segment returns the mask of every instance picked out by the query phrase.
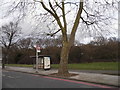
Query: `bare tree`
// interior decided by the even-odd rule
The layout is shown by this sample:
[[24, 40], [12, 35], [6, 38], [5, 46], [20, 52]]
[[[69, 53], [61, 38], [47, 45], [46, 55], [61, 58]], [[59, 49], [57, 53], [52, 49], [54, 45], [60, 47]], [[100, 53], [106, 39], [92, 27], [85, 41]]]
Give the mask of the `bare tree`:
[[18, 23], [15, 23], [11, 22], [7, 25], [5, 25], [0, 28], [0, 29], [2, 33], [0, 41], [3, 46], [5, 49], [5, 54], [4, 52], [5, 56], [4, 54], [5, 58], [4, 60], [3, 58], [3, 64], [2, 68], [4, 68], [5, 60], [7, 60], [9, 50], [11, 47], [12, 46], [17, 42], [18, 38], [18, 37], [20, 33], [21, 28], [19, 26], [18, 28]]
[[[36, 2], [42, 3], [41, 4], [44, 9], [45, 10], [53, 16], [58, 25], [60, 29], [57, 31], [55, 32], [61, 31], [62, 35], [62, 47], [60, 64], [58, 72], [59, 75], [67, 75], [69, 74], [67, 66], [68, 62], [68, 56], [71, 48], [74, 44], [75, 39], [75, 35], [77, 31], [79, 24], [82, 21], [86, 26], [87, 24], [87, 28], [90, 24], [91, 25], [95, 24], [97, 27], [98, 28], [99, 28], [98, 23], [99, 21], [100, 23], [100, 20], [104, 21], [105, 18], [105, 20], [110, 17], [101, 18], [100, 15], [100, 10], [95, 10], [95, 11], [92, 15], [89, 11], [85, 10], [87, 9], [91, 6], [86, 4], [87, 1], [81, 0], [78, 1], [80, 2], [68, 2], [64, 0], [63, 0], [60, 2], [59, 3], [55, 0], [51, 1], [52, 0], [48, 0], [48, 6], [44, 0], [39, 0], [41, 1], [33, 0]], [[66, 16], [67, 13], [65, 7], [68, 4], [72, 4], [76, 5], [77, 9], [78, 7], [77, 13], [75, 17], [75, 21], [74, 19], [73, 24], [71, 29], [70, 38], [67, 33], [68, 31], [68, 26]], [[107, 7], [108, 4], [111, 4], [105, 0], [104, 4], [103, 5], [103, 6]], [[84, 12], [86, 15], [86, 17], [84, 17], [82, 13]], [[93, 1], [93, 3], [100, 3], [95, 0], [96, 2]], [[59, 8], [59, 12], [57, 10], [55, 7]], [[59, 13], [60, 12], [62, 12], [60, 16]], [[100, 4], [101, 6], [102, 7], [102, 4]], [[52, 4], [55, 3], [55, 5]], [[99, 18], [100, 18], [102, 19], [98, 19]], [[105, 7], [104, 9], [106, 9]], [[95, 14], [96, 12], [96, 16]]]
[[[48, 1], [42, 0], [33, 0], [34, 5], [32, 6], [36, 7], [35, 4], [36, 4], [40, 6], [41, 3], [42, 8], [46, 11], [45, 13], [43, 12], [41, 13], [40, 11], [40, 15], [37, 15], [42, 17], [42, 21], [41, 19], [38, 19], [39, 22], [43, 21], [48, 23], [49, 20], [47, 19], [51, 19], [51, 18], [47, 17], [50, 16], [54, 17], [52, 19], [52, 22], [59, 26], [58, 30], [52, 33], [53, 34], [47, 34], [51, 36], [52, 36], [57, 33], [61, 31], [62, 35], [62, 47], [60, 64], [58, 72], [59, 75], [69, 75], [68, 68], [67, 69], [68, 60], [68, 56], [71, 48], [74, 44], [76, 32], [77, 32], [79, 28], [81, 30], [80, 33], [85, 32], [89, 33], [92, 31], [95, 36], [98, 31], [98, 34], [102, 35], [101, 32], [101, 31], [105, 31], [109, 34], [109, 30], [105, 30], [109, 28], [103, 26], [107, 26], [109, 22], [110, 23], [112, 22], [111, 20], [111, 16], [108, 14], [112, 13], [112, 11], [109, 13], [105, 14], [105, 12], [108, 12], [110, 8], [114, 7], [116, 4], [117, 0], [114, 0], [114, 2], [110, 2], [105, 0], [101, 0], [103, 1], [101, 2], [97, 0], [77, 0], [73, 2], [69, 2], [69, 0], [58, 0], [60, 1], [54, 0], [46, 0]], [[14, 12], [17, 7], [21, 9], [20, 6], [25, 6], [27, 2], [28, 4], [27, 0], [19, 0], [21, 1], [17, 4], [15, 6], [11, 11], [13, 10]], [[74, 20], [72, 20], [72, 24], [69, 24], [69, 22], [68, 17], [69, 19], [68, 13], [75, 11], [75, 16], [72, 16]], [[66, 10], [68, 6], [69, 4], [69, 7], [72, 7], [73, 4], [74, 6], [72, 10]], [[42, 16], [42, 14], [45, 18], [44, 21]], [[79, 25], [80, 23], [81, 27], [79, 27]], [[28, 3], [31, 5], [31, 2]], [[39, 10], [38, 8], [37, 10]], [[94, 28], [94, 32], [93, 30]], [[51, 25], [51, 22], [50, 23]], [[68, 33], [69, 32], [71, 33]]]
[[17, 44], [18, 44], [18, 48], [23, 49], [27, 49], [31, 48], [32, 38], [24, 38], [26, 39], [22, 38], [24, 39], [19, 40]]
[[[67, 65], [68, 63], [68, 56], [71, 48], [74, 43], [75, 38], [75, 34], [78, 26], [79, 24], [80, 18], [82, 13], [83, 5], [83, 0], [80, 0], [78, 12], [76, 17], [74, 23], [70, 36], [70, 38], [68, 38], [67, 33], [67, 26], [66, 17], [65, 8], [65, 4], [64, 0], [60, 3], [63, 5], [60, 6], [56, 1], [56, 6], [58, 6], [61, 10], [62, 11], [63, 23], [64, 23], [63, 26], [59, 16], [58, 15], [52, 4], [50, 0], [49, 1], [50, 10], [44, 3], [43, 0], [37, 2], [39, 2], [40, 2], [43, 8], [54, 17], [57, 22], [57, 25], [58, 23], [60, 29], [59, 29], [62, 33], [62, 44], [61, 57], [60, 64], [58, 72], [59, 75], [67, 75], [69, 74]], [[37, 1], [35, 0], [36, 3]]]

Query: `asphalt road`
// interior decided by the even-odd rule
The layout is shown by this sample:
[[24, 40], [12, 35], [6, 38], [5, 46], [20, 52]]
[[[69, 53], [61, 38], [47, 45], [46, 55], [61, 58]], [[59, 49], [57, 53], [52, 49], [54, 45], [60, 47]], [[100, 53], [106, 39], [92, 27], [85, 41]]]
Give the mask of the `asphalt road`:
[[112, 88], [109, 86], [101, 85], [90, 83], [83, 82], [70, 80], [57, 78], [45, 76], [36, 75], [32, 74], [18, 72], [10, 71], [3, 71], [2, 76], [2, 88]]

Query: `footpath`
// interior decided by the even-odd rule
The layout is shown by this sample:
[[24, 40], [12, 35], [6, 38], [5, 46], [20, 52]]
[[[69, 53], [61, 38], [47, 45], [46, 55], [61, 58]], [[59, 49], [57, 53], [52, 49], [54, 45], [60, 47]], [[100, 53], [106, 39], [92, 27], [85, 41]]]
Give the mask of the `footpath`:
[[[68, 72], [77, 74], [79, 75], [69, 77], [65, 79], [67, 79], [78, 80], [83, 81], [96, 83], [100, 84], [111, 85], [119, 87], [120, 85], [120, 84], [119, 80], [120, 76], [115, 75], [111, 75], [99, 73], [92, 72], [94, 73], [86, 72], [85, 71], [83, 72], [79, 70], [80, 71], [75, 70], [71, 70]], [[30, 68], [26, 67], [14, 67], [8, 66], [4, 69], [6, 70], [10, 70], [22, 72], [36, 74], [43, 75], [52, 76], [50, 74], [56, 73], [59, 71], [57, 69], [53, 69], [47, 70], [39, 69], [37, 74], [36, 71], [36, 70], [32, 68], [28, 67]]]

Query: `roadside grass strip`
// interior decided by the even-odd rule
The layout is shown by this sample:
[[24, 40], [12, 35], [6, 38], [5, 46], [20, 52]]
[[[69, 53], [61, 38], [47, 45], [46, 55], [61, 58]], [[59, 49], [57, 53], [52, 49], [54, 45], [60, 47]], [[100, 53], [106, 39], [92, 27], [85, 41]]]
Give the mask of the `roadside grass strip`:
[[[120, 65], [120, 62], [94, 62], [92, 63], [84, 63], [72, 64], [68, 64], [68, 69], [72, 69], [83, 70], [119, 70], [118, 65]], [[19, 64], [6, 64], [6, 66], [12, 66], [15, 67], [13, 66], [18, 67], [33, 67], [33, 65]], [[51, 68], [59, 69], [57, 68], [59, 68], [59, 64], [51, 64]]]

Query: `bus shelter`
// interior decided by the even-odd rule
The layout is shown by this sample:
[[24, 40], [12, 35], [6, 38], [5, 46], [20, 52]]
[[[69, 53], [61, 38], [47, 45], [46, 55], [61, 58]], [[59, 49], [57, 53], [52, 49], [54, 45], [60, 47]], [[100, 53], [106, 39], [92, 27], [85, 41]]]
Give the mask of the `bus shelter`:
[[[50, 56], [44, 55], [39, 55], [38, 58], [38, 69], [50, 70], [49, 69], [51, 68], [51, 64], [50, 66], [51, 62], [50, 64], [51, 60]], [[34, 59], [33, 69], [34, 68], [35, 70], [36, 66], [36, 60]], [[36, 56], [32, 56], [32, 58], [37, 58], [36, 57]]]

